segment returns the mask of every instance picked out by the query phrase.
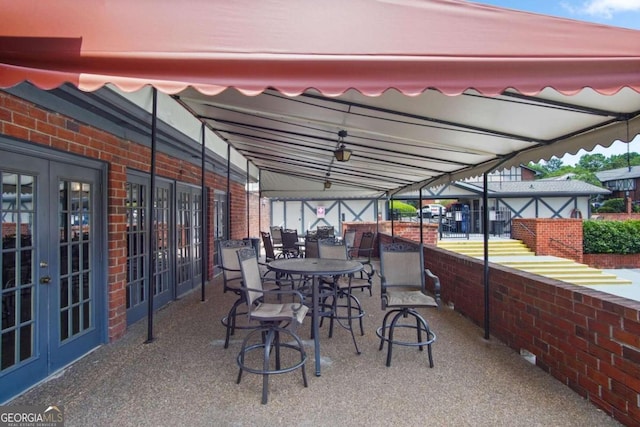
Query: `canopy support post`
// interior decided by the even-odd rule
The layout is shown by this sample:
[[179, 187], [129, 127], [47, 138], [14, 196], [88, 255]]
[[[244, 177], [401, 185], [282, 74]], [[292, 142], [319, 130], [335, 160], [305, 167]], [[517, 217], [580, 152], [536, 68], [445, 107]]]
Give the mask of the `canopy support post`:
[[262, 230], [261, 220], [262, 216], [262, 207], [261, 209], [262, 203], [261, 181], [261, 174], [262, 170], [260, 168], [258, 171], [258, 233], [257, 237], [261, 237], [260, 233]]
[[206, 181], [205, 150], [205, 125], [204, 121], [201, 125], [201, 137], [202, 141], [201, 152], [201, 237], [202, 253], [201, 276], [201, 301], [204, 302], [206, 297], [205, 292], [205, 284], [207, 279], [208, 267], [208, 251], [209, 247], [208, 242], [207, 211], [208, 202], [207, 201]]
[[[247, 158], [246, 163], [246, 205], [247, 227], [247, 231], [246, 229], [247, 234], [246, 236], [248, 240], [250, 237], [250, 193], [249, 186], [250, 182], [249, 167], [249, 161]], [[256, 254], [257, 257], [260, 254]]]
[[417, 210], [419, 217], [420, 237], [420, 243], [422, 244], [424, 243], [423, 230], [423, 225], [422, 204], [423, 200], [422, 193], [423, 187], [420, 187], [419, 192], [419, 199], [418, 210]]
[[376, 220], [376, 233], [379, 233], [379, 224], [381, 217], [379, 201], [381, 197], [378, 197], [374, 206], [374, 213]]
[[148, 286], [147, 293], [147, 307], [148, 311], [147, 316], [147, 338], [145, 343], [150, 343], [154, 341], [153, 333], [154, 291], [153, 293], [155, 279], [154, 275], [155, 271], [154, 254], [154, 223], [153, 219], [155, 214], [154, 210], [154, 206], [156, 179], [156, 156], [157, 122], [157, 89], [154, 87], [152, 91], [152, 113], [151, 136], [150, 186], [149, 195], [146, 202], [147, 217], [145, 223], [147, 232], [145, 238], [148, 266], [147, 282]]
[[232, 203], [231, 196], [231, 164], [230, 158], [231, 150], [231, 146], [227, 141], [227, 183], [226, 187], [227, 199], [226, 225], [226, 233], [227, 235], [223, 238], [230, 239], [231, 237], [231, 201]]
[[488, 340], [490, 337], [490, 299], [489, 262], [489, 236], [488, 232], [489, 228], [489, 218], [488, 195], [488, 173], [484, 171], [483, 178], [483, 206], [484, 204], [483, 215], [484, 265], [483, 284], [484, 282], [484, 338]]
[[394, 217], [393, 200], [394, 202], [393, 195], [390, 199], [389, 206], [388, 210], [390, 210], [391, 222], [391, 231], [392, 241], [395, 241], [394, 224]]

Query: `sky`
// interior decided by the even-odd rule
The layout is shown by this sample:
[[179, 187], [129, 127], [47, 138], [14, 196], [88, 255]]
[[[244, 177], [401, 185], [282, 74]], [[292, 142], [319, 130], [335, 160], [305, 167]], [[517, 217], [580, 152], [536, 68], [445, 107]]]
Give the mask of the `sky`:
[[[473, 0], [476, 2], [525, 11], [602, 24], [640, 30], [640, 0]], [[600, 153], [606, 156], [617, 154], [626, 154], [628, 145], [617, 140], [608, 149], [598, 146], [589, 154]], [[587, 154], [584, 150], [580, 150], [576, 155], [565, 155], [561, 159], [565, 165], [575, 165], [582, 155]], [[628, 147], [631, 152], [640, 152], [640, 136], [637, 136]]]

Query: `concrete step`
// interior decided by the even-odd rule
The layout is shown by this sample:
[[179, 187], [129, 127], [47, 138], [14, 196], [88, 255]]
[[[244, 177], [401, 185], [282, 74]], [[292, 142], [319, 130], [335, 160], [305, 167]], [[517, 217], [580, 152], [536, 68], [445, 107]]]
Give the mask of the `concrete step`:
[[[533, 255], [533, 252], [519, 240], [504, 239], [504, 240], [488, 241], [488, 250], [489, 256], [502, 256], [525, 255]], [[474, 257], [480, 257], [484, 256], [484, 242], [476, 240], [470, 241], [465, 240], [459, 241], [446, 240], [438, 242], [438, 247], [458, 253]]]
[[[510, 253], [517, 254], [524, 253], [530, 255], [534, 255], [533, 251], [526, 247], [494, 247], [488, 246], [489, 253], [493, 253], [507, 255], [512, 254]], [[464, 253], [484, 253], [484, 248], [480, 247], [481, 248], [445, 248], [445, 249], [457, 252]]]
[[[579, 285], [596, 285], [631, 284], [631, 281], [624, 279], [619, 279], [616, 275], [603, 273], [601, 270], [595, 269], [582, 264], [575, 263], [574, 265], [557, 268], [545, 268], [545, 266], [533, 266], [529, 265], [519, 269], [531, 273]], [[511, 265], [508, 267], [517, 268]]]
[[[489, 256], [532, 256], [535, 254], [531, 252], [517, 251], [498, 251], [489, 249]], [[484, 251], [461, 251], [451, 251], [468, 256], [482, 258], [484, 255]]]
[[615, 279], [608, 279], [604, 278], [600, 279], [595, 278], [585, 279], [557, 279], [563, 281], [577, 285], [589, 286], [592, 285], [630, 285], [633, 283], [629, 280], [625, 279], [621, 279], [616, 277]]
[[[502, 240], [489, 240], [489, 253], [490, 261], [516, 269], [578, 285], [631, 285], [631, 280], [622, 279], [613, 274], [605, 274], [600, 270], [570, 260], [553, 257], [538, 257], [525, 245], [521, 241], [506, 239]], [[438, 242], [438, 247], [469, 256], [480, 258], [484, 257], [484, 241], [454, 241], [448, 240]]]
[[499, 264], [513, 268], [525, 270], [538, 271], [560, 272], [567, 271], [587, 271], [596, 272], [600, 273], [600, 270], [592, 268], [586, 265], [574, 263], [575, 264], [557, 264], [549, 265], [545, 263], [541, 263], [537, 265], [528, 263], [524, 264], [516, 263], [501, 263]]
[[511, 261], [499, 263], [502, 265], [539, 275], [579, 285], [610, 285], [631, 284], [631, 281], [619, 278], [613, 274], [605, 274], [600, 270], [568, 260], [558, 261], [542, 261], [537, 263], [533, 260], [523, 262]]
[[[518, 256], [516, 255], [531, 256], [535, 254], [527, 248], [518, 247], [502, 248], [496, 248], [490, 246], [488, 249], [489, 256]], [[484, 257], [484, 248], [474, 248], [452, 247], [441, 247], [444, 249], [469, 256], [476, 257]]]
[[[541, 258], [539, 259], [528, 259], [522, 260], [518, 259], [514, 260], [507, 260], [499, 261], [500, 264], [505, 265], [521, 267], [546, 265], [549, 266], [572, 266], [577, 264], [576, 262], [571, 260], [557, 258], [559, 259], [551, 260]], [[578, 264], [579, 265], [585, 265], [583, 264]]]
[[[484, 247], [484, 241], [480, 240], [441, 240], [437, 243], [439, 247]], [[523, 242], [519, 240], [509, 239], [505, 239], [501, 240], [491, 240], [488, 242], [490, 247], [494, 247], [515, 246], [527, 247]]]
[[537, 274], [551, 276], [549, 275], [567, 276], [571, 275], [586, 276], [592, 276], [596, 275], [599, 276], [604, 273], [600, 272], [602, 271], [575, 268], [553, 269], [521, 268], [517, 269], [528, 272]]

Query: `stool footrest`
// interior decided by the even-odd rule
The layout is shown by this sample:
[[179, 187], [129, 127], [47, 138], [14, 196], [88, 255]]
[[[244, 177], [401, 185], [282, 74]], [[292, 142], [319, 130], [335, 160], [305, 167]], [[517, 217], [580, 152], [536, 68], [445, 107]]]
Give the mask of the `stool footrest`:
[[[237, 382], [239, 384], [244, 371], [256, 374], [263, 375], [263, 381], [262, 404], [266, 404], [268, 399], [268, 375], [288, 373], [301, 367], [304, 386], [308, 387], [305, 369], [305, 365], [307, 360], [307, 356], [302, 342], [296, 334], [290, 330], [279, 326], [270, 325], [257, 328], [250, 332], [243, 341], [241, 349], [237, 357], [237, 363], [239, 367]], [[281, 351], [284, 349], [293, 350], [294, 354], [299, 354], [299, 359], [286, 366], [281, 366]], [[255, 365], [252, 366], [248, 364], [246, 358], [250, 353], [262, 353], [262, 357], [255, 361]], [[256, 334], [261, 334], [261, 342], [249, 344]], [[281, 334], [290, 337], [295, 343], [281, 341]], [[263, 366], [255, 366], [259, 364]]]
[[[376, 330], [376, 334], [380, 339], [380, 343], [379, 350], [382, 350], [386, 341], [387, 345], [387, 355], [386, 366], [391, 366], [392, 346], [395, 345], [417, 347], [422, 351], [424, 346], [427, 346], [429, 362], [430, 367], [434, 368], [431, 346], [436, 340], [436, 335], [429, 327], [428, 323], [414, 308], [400, 308], [389, 310], [384, 317], [382, 326]], [[411, 329], [416, 331], [416, 339], [411, 341], [396, 339], [393, 334], [397, 328]], [[416, 323], [407, 323], [407, 320], [400, 323], [403, 318], [412, 317]]]

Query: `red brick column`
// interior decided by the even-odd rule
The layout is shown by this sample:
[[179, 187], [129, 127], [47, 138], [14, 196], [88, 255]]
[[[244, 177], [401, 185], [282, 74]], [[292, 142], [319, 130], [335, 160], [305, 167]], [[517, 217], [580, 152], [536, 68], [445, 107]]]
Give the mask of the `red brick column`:
[[[420, 234], [421, 230], [419, 222], [394, 221], [393, 225], [394, 237], [400, 237], [417, 242], [420, 242]], [[431, 245], [435, 246], [437, 244], [438, 234], [438, 224], [425, 222], [427, 223], [423, 223], [422, 231], [423, 235], [423, 243], [426, 245]], [[391, 221], [381, 221], [379, 225], [380, 228], [380, 232], [384, 233], [391, 234]]]
[[514, 239], [521, 240], [538, 255], [551, 255], [571, 259], [579, 263], [583, 263], [583, 225], [581, 219], [558, 219], [536, 218], [528, 219], [518, 218], [512, 220], [511, 237]]

